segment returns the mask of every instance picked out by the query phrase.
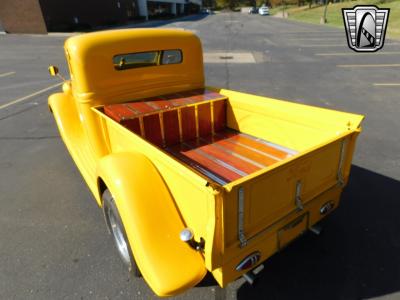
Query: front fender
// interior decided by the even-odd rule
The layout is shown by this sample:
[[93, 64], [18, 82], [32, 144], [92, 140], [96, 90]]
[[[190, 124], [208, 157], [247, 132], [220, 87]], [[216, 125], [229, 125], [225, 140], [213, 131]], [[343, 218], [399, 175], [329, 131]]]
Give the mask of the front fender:
[[[89, 138], [85, 133], [76, 105], [75, 101], [71, 94], [66, 92], [52, 94], [49, 98], [48, 103], [50, 111], [52, 112], [54, 117], [62, 139], [77, 166], [93, 194], [97, 196], [97, 189], [95, 172], [96, 166], [96, 159], [93, 154], [94, 152], [90, 144]], [[101, 201], [96, 196], [98, 203]]]
[[130, 152], [112, 154], [101, 159], [98, 166], [98, 174], [112, 194], [119, 212], [133, 253], [137, 264], [144, 278], [156, 294], [160, 296], [169, 296], [174, 295], [195, 285], [202, 280], [206, 273], [203, 257], [179, 239], [179, 233], [185, 226], [173, 199], [162, 177], [156, 168], [147, 157], [139, 153]]
[[62, 93], [54, 93], [49, 97], [48, 101], [48, 105], [51, 112], [52, 112], [55, 119], [61, 135], [64, 140], [70, 138], [71, 135], [74, 139], [74, 135], [78, 134], [80, 139], [82, 134], [82, 130], [80, 125], [79, 114], [78, 114], [74, 100], [70, 94]]

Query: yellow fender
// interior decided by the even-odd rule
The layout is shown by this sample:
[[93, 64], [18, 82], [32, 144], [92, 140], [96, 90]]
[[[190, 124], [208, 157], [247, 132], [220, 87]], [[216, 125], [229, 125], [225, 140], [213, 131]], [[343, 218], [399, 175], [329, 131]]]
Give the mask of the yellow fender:
[[[61, 136], [68, 150], [89, 187], [93, 194], [97, 196], [97, 189], [95, 172], [96, 166], [96, 161], [93, 156], [93, 150], [89, 143], [89, 139], [85, 133], [80, 121], [78, 112], [72, 96], [69, 92], [65, 92], [68, 87], [68, 83], [63, 85], [64, 93], [58, 93], [52, 94], [49, 98], [48, 103], [50, 111], [52, 112]], [[96, 197], [96, 201], [100, 204], [100, 199]]]
[[202, 255], [180, 240], [179, 233], [185, 226], [172, 197], [160, 174], [150, 160], [142, 154], [133, 152], [111, 154], [101, 159], [97, 168], [99, 179], [103, 181], [113, 196], [124, 226], [136, 262], [145, 280], [158, 296], [171, 296], [179, 293], [194, 286], [202, 280], [206, 273], [206, 269]]

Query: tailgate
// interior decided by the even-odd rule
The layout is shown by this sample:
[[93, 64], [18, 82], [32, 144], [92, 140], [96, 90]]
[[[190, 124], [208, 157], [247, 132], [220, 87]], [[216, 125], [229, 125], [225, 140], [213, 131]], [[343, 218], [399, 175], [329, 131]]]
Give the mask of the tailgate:
[[344, 185], [349, 173], [355, 139], [359, 132], [355, 131], [301, 155], [271, 170], [233, 185], [226, 195], [224, 203], [224, 248], [243, 248], [250, 241], [261, 235], [269, 227], [283, 219], [287, 218], [289, 214], [302, 211], [304, 205], [325, 191], [336, 185]]

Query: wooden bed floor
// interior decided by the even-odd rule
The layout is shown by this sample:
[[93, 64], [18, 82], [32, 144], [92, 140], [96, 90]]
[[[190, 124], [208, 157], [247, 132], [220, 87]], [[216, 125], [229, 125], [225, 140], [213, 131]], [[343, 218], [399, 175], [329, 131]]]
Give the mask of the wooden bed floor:
[[216, 182], [223, 185], [255, 172], [261, 169], [266, 168], [297, 153], [296, 151], [289, 149], [249, 135], [228, 129], [217, 133], [213, 137], [201, 138], [195, 140], [187, 141], [180, 144], [165, 148], [166, 151], [181, 161], [185, 163]]

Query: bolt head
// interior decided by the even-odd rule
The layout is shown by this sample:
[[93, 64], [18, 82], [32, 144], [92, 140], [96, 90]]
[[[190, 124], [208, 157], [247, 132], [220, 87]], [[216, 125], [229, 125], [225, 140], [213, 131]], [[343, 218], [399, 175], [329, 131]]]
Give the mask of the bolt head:
[[193, 232], [190, 228], [187, 228], [183, 229], [180, 233], [180, 237], [181, 241], [185, 242], [189, 242], [189, 241], [193, 240], [194, 234], [193, 236]]

